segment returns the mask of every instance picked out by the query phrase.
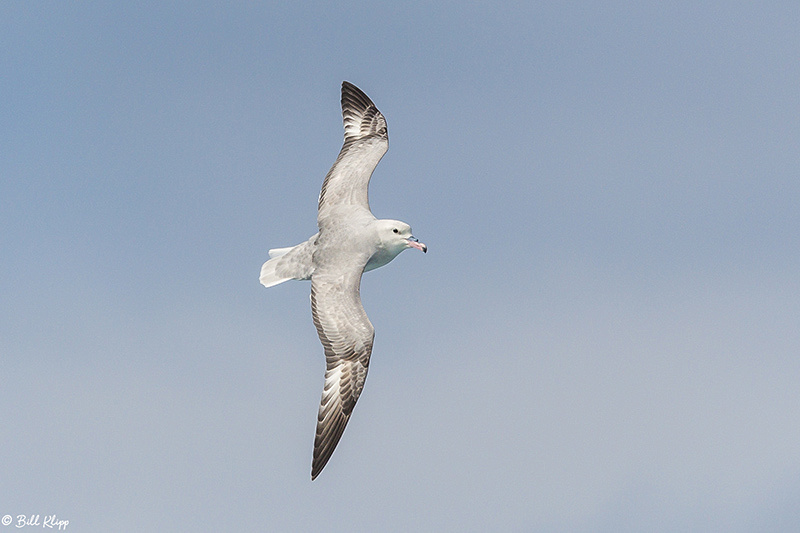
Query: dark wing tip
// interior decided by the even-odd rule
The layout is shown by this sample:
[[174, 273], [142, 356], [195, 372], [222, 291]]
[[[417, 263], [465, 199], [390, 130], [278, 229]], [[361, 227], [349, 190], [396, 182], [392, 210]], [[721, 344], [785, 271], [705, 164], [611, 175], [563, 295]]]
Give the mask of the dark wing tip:
[[355, 85], [347, 81], [342, 81], [342, 107], [344, 111], [347, 106], [353, 107], [363, 111], [374, 104], [366, 94]]
[[312, 482], [319, 475], [331, 458], [344, 432], [350, 417], [342, 413], [338, 413], [326, 424], [319, 420], [313, 455], [311, 476]]
[[[363, 389], [367, 374], [371, 345], [360, 355], [353, 353], [355, 360], [341, 359], [333, 360], [328, 354], [327, 337], [321, 331], [320, 338], [326, 347], [327, 367], [323, 392], [317, 417], [312, 464], [312, 481], [321, 472], [330, 459], [343, 435], [357, 401]], [[315, 325], [319, 324], [319, 320], [315, 319]]]
[[367, 95], [352, 83], [344, 81], [342, 87], [341, 105], [345, 132], [345, 143], [352, 140], [375, 135], [388, 139], [385, 119], [375, 105]]

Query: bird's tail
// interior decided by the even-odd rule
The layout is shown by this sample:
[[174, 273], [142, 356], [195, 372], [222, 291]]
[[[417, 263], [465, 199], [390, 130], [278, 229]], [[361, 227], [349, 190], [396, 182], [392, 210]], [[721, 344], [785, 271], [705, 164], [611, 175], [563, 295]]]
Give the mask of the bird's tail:
[[263, 264], [260, 273], [260, 283], [266, 287], [271, 287], [292, 279], [301, 280], [310, 279], [313, 269], [312, 263], [313, 243], [316, 236], [308, 241], [292, 247], [280, 248], [269, 250], [270, 259]]
[[271, 259], [265, 262], [262, 266], [260, 274], [260, 283], [266, 287], [270, 287], [292, 279], [291, 276], [280, 275], [277, 271], [278, 264], [281, 258], [293, 248], [289, 247], [287, 248], [282, 248], [269, 250], [269, 255]]

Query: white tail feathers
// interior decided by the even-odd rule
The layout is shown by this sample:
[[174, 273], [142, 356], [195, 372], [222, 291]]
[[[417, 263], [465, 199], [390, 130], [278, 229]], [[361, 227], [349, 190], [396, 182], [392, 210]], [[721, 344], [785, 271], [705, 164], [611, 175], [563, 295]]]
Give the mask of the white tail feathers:
[[284, 247], [286, 248], [282, 248], [270, 249], [268, 252], [270, 258], [276, 258], [282, 256], [286, 254], [294, 248], [295, 247]]
[[[271, 259], [265, 262], [262, 266], [260, 274], [260, 283], [266, 287], [271, 287], [289, 280], [293, 278], [277, 275], [276, 268], [279, 258], [292, 249], [290, 248], [270, 250], [269, 253]], [[273, 252], [282, 252], [274, 255]]]
[[270, 259], [262, 265], [260, 276], [260, 283], [266, 287], [271, 287], [289, 280], [309, 280], [313, 271], [313, 264], [312, 257], [316, 235], [306, 242], [292, 247], [278, 248], [269, 250]]

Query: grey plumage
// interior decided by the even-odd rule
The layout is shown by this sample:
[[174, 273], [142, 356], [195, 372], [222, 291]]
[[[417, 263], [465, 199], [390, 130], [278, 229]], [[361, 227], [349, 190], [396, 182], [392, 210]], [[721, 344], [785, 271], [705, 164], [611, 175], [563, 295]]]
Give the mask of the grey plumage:
[[360, 299], [360, 284], [362, 273], [387, 264], [406, 248], [413, 247], [426, 253], [428, 247], [414, 239], [409, 225], [395, 220], [378, 220], [370, 212], [368, 198], [368, 186], [372, 173], [388, 148], [388, 137], [385, 119], [368, 97], [354, 85], [344, 81], [342, 85], [342, 110], [345, 133], [344, 143], [336, 161], [326, 176], [320, 192], [317, 219], [319, 232], [307, 241], [294, 247], [270, 250], [271, 259], [262, 266], [260, 281], [269, 287], [290, 279], [303, 280], [311, 279], [311, 297], [312, 317], [326, 356], [325, 381], [318, 415], [312, 464], [312, 479], [316, 478], [329, 460], [342, 435], [365, 383], [374, 339], [374, 329], [367, 316]]

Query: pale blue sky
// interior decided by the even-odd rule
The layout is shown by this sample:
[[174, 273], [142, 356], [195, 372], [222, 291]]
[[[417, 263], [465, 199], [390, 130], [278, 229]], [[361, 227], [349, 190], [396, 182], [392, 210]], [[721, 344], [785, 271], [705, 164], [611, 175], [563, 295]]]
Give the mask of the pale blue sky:
[[[213, 5], [204, 3], [4, 3], [0, 9], [0, 386], [1, 514], [57, 514], [74, 531], [593, 531], [778, 531], [800, 528], [800, 48], [800, 6], [795, 2], [673, 2], [469, 3], [435, 1]], [[364, 278], [361, 295], [377, 333], [368, 383], [335, 455], [315, 483], [309, 479], [314, 428], [325, 360], [310, 317], [307, 282], [263, 289], [257, 275], [269, 248], [294, 245], [314, 233], [318, 190], [343, 141], [338, 90], [343, 79], [368, 93], [387, 118], [391, 145], [373, 178], [370, 200], [376, 216], [406, 220], [429, 247], [428, 255], [409, 252]]]

